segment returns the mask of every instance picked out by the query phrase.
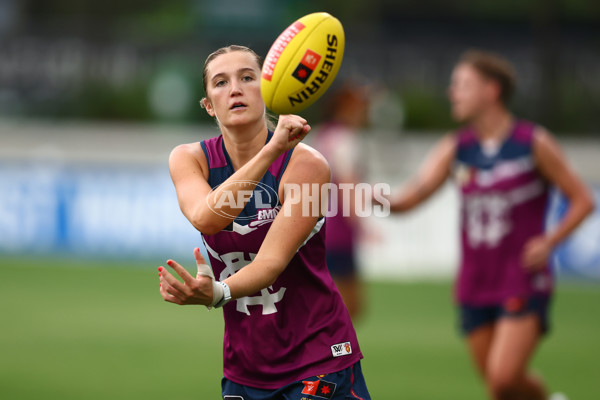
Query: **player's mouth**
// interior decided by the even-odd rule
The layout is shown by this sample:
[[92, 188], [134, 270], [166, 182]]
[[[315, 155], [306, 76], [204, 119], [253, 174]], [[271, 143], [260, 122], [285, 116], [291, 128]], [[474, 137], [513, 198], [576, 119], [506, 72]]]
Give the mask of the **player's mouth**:
[[247, 108], [247, 105], [241, 102], [235, 102], [230, 108], [230, 110], [243, 109]]

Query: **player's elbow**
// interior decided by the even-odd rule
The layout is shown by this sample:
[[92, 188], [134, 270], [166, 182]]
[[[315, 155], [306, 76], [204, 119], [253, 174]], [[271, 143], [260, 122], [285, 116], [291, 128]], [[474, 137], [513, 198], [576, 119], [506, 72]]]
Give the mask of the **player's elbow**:
[[201, 213], [197, 213], [189, 218], [192, 225], [200, 232], [205, 235], [213, 235], [219, 233], [224, 227], [216, 221], [208, 216]]
[[202, 225], [198, 225], [194, 224], [195, 228], [200, 232], [205, 235], [214, 235], [220, 232], [222, 229], [214, 225], [208, 225], [206, 224]]
[[416, 203], [409, 202], [403, 199], [404, 200], [396, 202], [390, 204], [390, 212], [393, 213], [403, 213], [409, 211], [415, 207], [416, 207]]
[[271, 276], [266, 278], [264, 285], [263, 283], [263, 289], [266, 288], [271, 287], [275, 282], [277, 278], [277, 276]]
[[586, 215], [587, 215], [591, 214], [594, 210], [595, 208], [595, 204], [593, 196], [590, 191], [591, 190], [586, 190], [582, 200], [582, 206]]

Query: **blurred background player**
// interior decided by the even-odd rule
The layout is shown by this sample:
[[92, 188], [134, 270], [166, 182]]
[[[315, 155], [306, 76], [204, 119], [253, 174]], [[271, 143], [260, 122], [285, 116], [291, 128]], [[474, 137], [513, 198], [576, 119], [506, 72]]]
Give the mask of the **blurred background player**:
[[347, 82], [329, 95], [324, 111], [324, 121], [311, 136], [311, 144], [323, 154], [328, 161], [331, 169], [332, 181], [339, 190], [334, 199], [338, 204], [330, 206], [336, 211], [326, 218], [326, 242], [327, 266], [354, 321], [362, 310], [364, 299], [357, 263], [357, 245], [361, 232], [360, 218], [356, 216], [354, 200], [354, 186], [363, 181], [364, 165], [361, 158], [360, 130], [368, 123], [369, 100], [367, 87]]
[[[194, 279], [183, 267], [171, 260], [167, 262], [185, 282], [181, 282], [160, 266], [161, 294], [164, 300], [177, 304], [200, 304], [212, 307], [222, 307], [225, 321], [222, 392], [224, 398], [261, 399], [299, 398], [312, 395], [330, 399], [370, 398], [360, 368], [361, 353], [350, 317], [325, 266], [324, 216], [304, 214], [302, 201], [290, 200], [290, 191], [283, 191], [286, 184], [308, 184], [319, 188], [330, 181], [329, 166], [321, 154], [300, 142], [311, 129], [306, 120], [294, 115], [281, 116], [274, 132], [269, 131], [260, 89], [261, 60], [251, 49], [241, 46], [228, 46], [213, 52], [206, 60], [203, 73], [205, 96], [201, 103], [209, 114], [217, 120], [221, 135], [199, 142], [181, 145], [172, 150], [170, 169], [182, 213], [202, 235], [214, 272], [212, 277], [198, 249], [194, 251], [199, 273]], [[252, 191], [253, 202], [246, 196], [244, 202], [220, 202], [224, 197], [238, 199], [241, 190]], [[267, 186], [279, 196], [269, 196], [268, 205], [259, 191]], [[255, 203], [260, 196], [262, 200], [259, 207]]]
[[[461, 325], [474, 363], [485, 381], [491, 398], [498, 400], [513, 399], [541, 400], [548, 398], [543, 381], [528, 372], [528, 364], [541, 337], [548, 330], [548, 309], [553, 287], [553, 280], [548, 261], [553, 248], [570, 234], [594, 208], [589, 190], [570, 167], [556, 142], [544, 128], [528, 121], [516, 119], [507, 108], [515, 85], [513, 68], [507, 61], [494, 54], [478, 51], [465, 52], [454, 67], [448, 92], [454, 120], [465, 125], [457, 131], [441, 139], [428, 156], [416, 177], [391, 199], [391, 211], [397, 213], [409, 210], [425, 201], [452, 175], [461, 192], [461, 223], [462, 257], [454, 292], [460, 309]], [[544, 230], [549, 185], [556, 185], [569, 199], [570, 207], [552, 232]]]

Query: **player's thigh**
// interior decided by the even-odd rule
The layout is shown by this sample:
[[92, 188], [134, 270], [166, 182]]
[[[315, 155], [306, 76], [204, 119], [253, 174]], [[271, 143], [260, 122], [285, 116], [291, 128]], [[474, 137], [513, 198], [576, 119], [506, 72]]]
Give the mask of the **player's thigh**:
[[504, 317], [499, 319], [495, 325], [493, 341], [489, 352], [487, 366], [486, 365], [488, 379], [500, 385], [508, 385], [519, 381], [525, 374], [529, 361], [533, 354], [541, 336], [540, 329], [540, 318], [538, 314], [534, 313], [528, 313], [528, 314], [516, 317]]
[[492, 341], [495, 323], [499, 316], [501, 311], [500, 307], [494, 306], [474, 306], [463, 304], [459, 306], [460, 318], [460, 326], [462, 333], [466, 339], [466, 341], [471, 357], [479, 372], [485, 376], [487, 360]]
[[487, 323], [487, 324], [480, 326], [466, 335], [466, 342], [472, 359], [477, 368], [478, 372], [484, 377], [486, 374], [487, 361], [493, 338], [494, 330], [494, 323]]

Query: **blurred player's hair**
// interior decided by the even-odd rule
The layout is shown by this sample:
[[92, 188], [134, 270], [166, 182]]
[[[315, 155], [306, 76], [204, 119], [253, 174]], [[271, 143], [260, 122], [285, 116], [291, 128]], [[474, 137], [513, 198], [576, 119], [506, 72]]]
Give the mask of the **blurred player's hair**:
[[340, 118], [346, 111], [355, 112], [358, 110], [366, 115], [370, 101], [369, 94], [369, 88], [366, 84], [361, 84], [355, 81], [347, 80], [332, 89], [328, 95], [324, 100], [321, 110], [321, 120], [328, 120]]
[[473, 49], [465, 52], [461, 55], [458, 64], [469, 64], [474, 68], [482, 75], [486, 78], [497, 82], [500, 88], [500, 92], [499, 96], [501, 101], [506, 105], [509, 103], [515, 90], [516, 81], [515, 70], [511, 63], [496, 53]]

